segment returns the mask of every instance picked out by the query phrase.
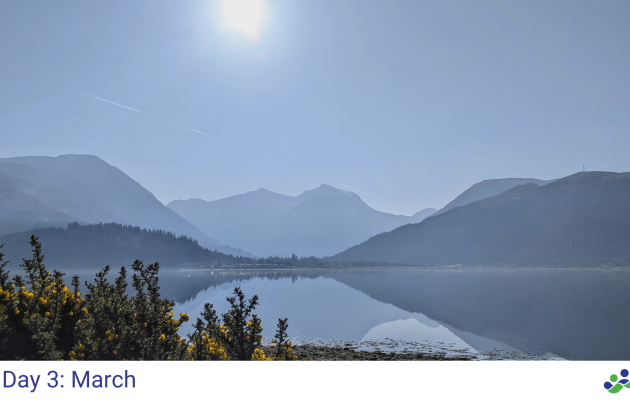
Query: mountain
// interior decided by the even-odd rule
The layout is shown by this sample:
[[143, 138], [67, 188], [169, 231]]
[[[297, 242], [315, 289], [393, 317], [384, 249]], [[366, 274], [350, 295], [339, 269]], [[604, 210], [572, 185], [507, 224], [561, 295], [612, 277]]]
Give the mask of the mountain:
[[196, 240], [183, 236], [178, 236], [166, 231], [144, 229], [112, 223], [106, 224], [82, 225], [71, 223], [65, 228], [44, 228], [8, 234], [0, 236], [0, 243], [5, 245], [0, 251], [5, 254], [4, 259], [10, 261], [10, 271], [18, 272], [22, 258], [31, 258], [31, 249], [28, 242], [31, 235], [38, 236], [45, 258], [44, 262], [49, 270], [57, 269], [63, 272], [75, 270], [95, 270], [109, 264], [113, 269], [131, 265], [137, 258], [146, 264], [158, 262], [163, 266], [180, 266], [187, 263], [210, 265], [222, 265], [243, 262], [243, 259], [210, 250], [200, 246]]
[[[258, 255], [265, 255], [261, 253], [266, 247], [260, 243], [264, 238], [260, 237], [260, 233], [267, 230], [272, 223], [276, 216], [290, 209], [299, 203], [294, 197], [279, 194], [263, 189], [210, 202], [198, 199], [177, 200], [166, 205], [184, 218], [191, 221], [202, 230], [213, 237], [220, 237], [223, 242], [236, 244]], [[248, 244], [254, 247], [247, 248]]]
[[434, 208], [423, 210], [410, 217], [379, 212], [371, 208], [355, 194], [338, 189], [328, 185], [323, 185], [296, 196], [288, 196], [262, 189], [214, 201], [205, 201], [197, 199], [171, 201], [167, 206], [194, 224], [207, 234], [222, 241], [235, 244], [261, 256], [274, 255], [289, 256], [294, 253], [303, 256], [321, 256], [334, 254], [352, 245], [360, 242], [378, 233], [391, 230], [405, 224], [418, 222], [435, 212]]
[[520, 185], [532, 183], [539, 185], [544, 185], [553, 181], [554, 180], [543, 180], [527, 178], [508, 178], [506, 179], [495, 179], [485, 180], [475, 184], [465, 191], [433, 215], [436, 216], [456, 207], [461, 206], [487, 198], [495, 196], [515, 187]]
[[214, 249], [224, 250], [220, 242], [207, 235], [156, 199], [154, 195], [117, 168], [94, 156], [88, 155], [64, 155], [56, 157], [21, 157], [0, 159], [0, 234], [42, 227], [63, 226], [75, 221], [83, 224], [112, 222], [152, 229], [160, 229], [195, 238], [204, 246]]
[[542, 186], [535, 184], [520, 185], [499, 195], [452, 209], [440, 215], [430, 217], [418, 224], [404, 226], [374, 237], [331, 258], [335, 261], [378, 261], [412, 263], [432, 265], [558, 265], [630, 265], [630, 173], [594, 172], [581, 172]]
[[409, 216], [409, 221], [406, 223], [418, 223], [425, 219], [426, 218], [435, 214], [437, 210], [433, 208], [426, 208], [422, 210], [417, 212], [410, 217]]

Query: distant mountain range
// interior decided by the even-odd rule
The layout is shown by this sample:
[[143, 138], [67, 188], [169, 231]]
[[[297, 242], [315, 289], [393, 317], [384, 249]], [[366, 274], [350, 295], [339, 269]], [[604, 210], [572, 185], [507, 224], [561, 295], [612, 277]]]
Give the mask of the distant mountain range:
[[157, 200], [154, 195], [117, 168], [110, 165], [97, 157], [89, 155], [64, 155], [56, 157], [32, 156], [0, 159], [0, 234], [45, 227], [64, 226], [75, 221], [83, 224], [112, 222], [152, 229], [160, 229], [195, 238], [201, 245], [228, 253], [241, 254], [241, 250], [225, 247], [217, 240], [210, 237]]
[[263, 189], [214, 201], [207, 201], [196, 199], [172, 201], [167, 206], [198, 227], [205, 233], [221, 241], [236, 245], [260, 256], [278, 255], [283, 256], [290, 256], [294, 253], [301, 256], [314, 256], [318, 257], [334, 254], [379, 233], [389, 231], [402, 225], [419, 222], [436, 211], [435, 209], [425, 209], [412, 216], [393, 215], [372, 209], [355, 194], [325, 184], [294, 197], [276, 193]]
[[[147, 190], [121, 171], [95, 156], [85, 155], [66, 155], [57, 157], [21, 157], [0, 159], [0, 235], [48, 227], [63, 227], [74, 222], [81, 224], [113, 223], [185, 235], [212, 251], [241, 256], [320, 257], [334, 255], [323, 260], [342, 262], [386, 262], [431, 265], [630, 265], [630, 173], [584, 172], [553, 181], [514, 178], [487, 180], [475, 184], [440, 210], [425, 209], [412, 216], [394, 215], [373, 210], [355, 194], [325, 184], [296, 196], [287, 196], [263, 189], [214, 201], [194, 199], [173, 201], [166, 207]], [[164, 258], [173, 262], [191, 257], [179, 258], [165, 250]], [[146, 245], [160, 255], [158, 247]], [[12, 235], [0, 240], [14, 240]], [[222, 245], [226, 242], [239, 248]]]
[[575, 265], [630, 265], [630, 173], [594, 172], [582, 172], [552, 182], [542, 186], [532, 183], [518, 186], [496, 196], [470, 203], [431, 217], [418, 224], [404, 226], [372, 238], [329, 259], [337, 261], [372, 261], [414, 263], [432, 265]]
[[505, 179], [495, 179], [485, 180], [475, 184], [462, 193], [433, 215], [434, 216], [441, 214], [453, 208], [461, 206], [491, 197], [495, 196], [515, 187], [521, 185], [531, 183], [538, 185], [543, 185], [551, 182], [554, 180], [543, 180], [528, 178], [507, 178]]

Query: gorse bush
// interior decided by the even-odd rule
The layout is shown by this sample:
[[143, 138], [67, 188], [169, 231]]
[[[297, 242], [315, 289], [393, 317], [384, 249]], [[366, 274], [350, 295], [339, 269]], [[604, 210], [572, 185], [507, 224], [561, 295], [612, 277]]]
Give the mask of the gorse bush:
[[272, 343], [276, 344], [274, 356], [276, 360], [295, 360], [298, 358], [292, 354], [293, 346], [291, 342], [287, 341], [288, 337], [287, 331], [288, 327], [287, 318], [283, 319], [279, 319], [277, 330], [276, 334]]
[[262, 334], [261, 320], [253, 312], [258, 304], [258, 296], [253, 296], [249, 301], [238, 287], [234, 289], [234, 296], [227, 299], [230, 305], [230, 310], [219, 317], [212, 304], [207, 304], [193, 326], [194, 332], [183, 338], [178, 333], [179, 328], [190, 320], [187, 314], [174, 315], [175, 302], [161, 297], [158, 277], [159, 267], [158, 263], [147, 266], [137, 259], [133, 264], [132, 286], [135, 292], [133, 296], [128, 293], [127, 269], [122, 267], [113, 284], [106, 278], [110, 271], [109, 265], [97, 273], [93, 283], [86, 283], [86, 294], [79, 292], [79, 276], [72, 277], [71, 288], [66, 287], [61, 271], [48, 272], [43, 263], [44, 258], [38, 238], [31, 236], [32, 258], [23, 260], [21, 266], [25, 271], [26, 277], [17, 276], [10, 280], [4, 255], [0, 251], [0, 359], [49, 360], [293, 360], [291, 343], [286, 341], [286, 319], [278, 321], [276, 353], [269, 358], [261, 348]]

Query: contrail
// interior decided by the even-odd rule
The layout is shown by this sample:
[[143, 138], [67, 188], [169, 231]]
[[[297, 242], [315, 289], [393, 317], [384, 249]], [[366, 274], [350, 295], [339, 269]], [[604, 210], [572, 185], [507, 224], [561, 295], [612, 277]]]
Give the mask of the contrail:
[[234, 145], [234, 144], [226, 140], [220, 138], [201, 131], [197, 130], [175, 123], [145, 112], [102, 98], [86, 93], [80, 91], [57, 83], [40, 78], [36, 78], [40, 80], [63, 88], [80, 94], [85, 96], [105, 102], [110, 104], [136, 112], [155, 119], [178, 127], [184, 129], [197, 133]]
[[382, 201], [387, 203], [398, 207], [398, 205], [394, 203], [388, 201], [373, 195], [362, 191], [350, 186], [334, 180], [331, 180], [341, 185], [351, 189], [360, 193], [364, 194]]

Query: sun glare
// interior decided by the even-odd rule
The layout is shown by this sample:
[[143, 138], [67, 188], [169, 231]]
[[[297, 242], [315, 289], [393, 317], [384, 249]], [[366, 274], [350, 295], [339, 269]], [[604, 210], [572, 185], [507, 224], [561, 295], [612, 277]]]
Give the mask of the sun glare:
[[259, 39], [258, 25], [262, 15], [262, 8], [259, 0], [224, 0], [224, 12], [226, 20], [232, 27], [245, 33], [252, 42], [257, 42]]

